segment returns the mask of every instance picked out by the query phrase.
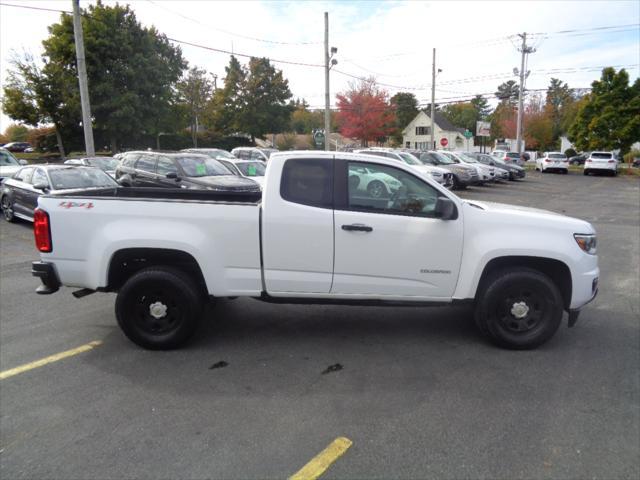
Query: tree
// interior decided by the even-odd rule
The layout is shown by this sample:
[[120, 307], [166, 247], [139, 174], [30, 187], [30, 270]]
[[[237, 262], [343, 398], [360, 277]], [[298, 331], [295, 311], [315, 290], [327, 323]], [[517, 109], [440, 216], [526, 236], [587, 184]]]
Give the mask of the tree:
[[244, 106], [241, 116], [241, 130], [250, 135], [253, 142], [256, 137], [262, 137], [267, 133], [280, 133], [287, 129], [289, 125], [292, 111], [292, 107], [286, 101], [292, 97], [287, 81], [283, 76], [282, 71], [275, 69], [267, 58], [251, 58], [249, 62], [244, 91]]
[[14, 123], [7, 126], [4, 132], [4, 136], [8, 138], [8, 142], [26, 142], [29, 130], [26, 126]]
[[518, 101], [519, 91], [519, 86], [514, 80], [510, 80], [505, 82], [498, 86], [495, 95], [502, 103], [506, 103], [512, 106], [516, 105]]
[[628, 73], [623, 68], [617, 73], [613, 67], [603, 69], [601, 79], [592, 83], [592, 90], [580, 107], [575, 120], [569, 129], [570, 139], [579, 150], [620, 150], [623, 155], [630, 150], [631, 145], [640, 138], [640, 78], [630, 86]]
[[541, 151], [553, 149], [556, 139], [553, 134], [553, 121], [539, 95], [535, 95], [530, 100], [525, 107], [523, 119], [524, 126], [523, 131], [525, 143], [526, 147], [533, 150]]
[[33, 126], [43, 123], [49, 123], [54, 125], [57, 146], [63, 159], [65, 155], [63, 142], [72, 142], [79, 139], [79, 121], [80, 115], [79, 94], [77, 84], [77, 79], [71, 72], [52, 62], [45, 63], [44, 67], [40, 68], [30, 54], [26, 54], [22, 57], [14, 56], [11, 61], [12, 68], [8, 73], [8, 80], [3, 91], [3, 110], [9, 117]]
[[206, 71], [193, 67], [183, 79], [178, 84], [179, 103], [183, 105], [186, 112], [189, 118], [192, 137], [194, 147], [197, 147], [197, 135], [199, 124], [202, 118], [202, 114], [211, 97], [213, 89], [213, 81], [209, 79]]
[[337, 119], [341, 134], [347, 137], [360, 139], [362, 147], [368, 146], [368, 142], [381, 139], [393, 132], [395, 121], [395, 115], [389, 103], [387, 92], [378, 88], [373, 78], [364, 79], [357, 83], [351, 82], [347, 91], [336, 95], [338, 110]]
[[230, 59], [229, 64], [225, 69], [226, 74], [223, 88], [216, 91], [205, 111], [205, 120], [208, 127], [222, 134], [226, 135], [240, 132], [242, 129], [242, 116], [245, 106], [246, 71], [233, 54]]
[[470, 102], [459, 102], [461, 103], [447, 104], [442, 109], [442, 113], [454, 126], [467, 129], [475, 133], [476, 122], [479, 118], [479, 114], [475, 106]]
[[398, 92], [390, 99], [390, 103], [395, 112], [396, 121], [395, 124], [395, 130], [392, 135], [396, 144], [401, 144], [403, 139], [402, 132], [407, 126], [416, 116], [419, 112], [418, 107], [418, 101], [413, 93], [403, 92]]
[[553, 134], [553, 140], [556, 141], [563, 132], [562, 126], [564, 117], [567, 111], [575, 101], [570, 88], [567, 84], [556, 78], [552, 78], [546, 94], [545, 110], [552, 124]]
[[480, 95], [476, 95], [470, 102], [476, 110], [478, 115], [478, 120], [486, 120], [491, 112], [491, 108], [489, 104], [487, 99]]
[[[99, 2], [85, 10], [82, 18], [91, 109], [96, 129], [109, 139], [112, 151], [116, 151], [118, 142], [137, 137], [140, 133], [157, 134], [175, 95], [175, 87], [186, 65], [179, 48], [172, 46], [166, 37], [153, 28], [142, 27], [129, 7], [116, 4], [111, 8]], [[49, 63], [76, 76], [76, 60], [72, 16], [62, 14], [60, 22], [49, 27], [50, 36], [43, 42], [45, 63]]]

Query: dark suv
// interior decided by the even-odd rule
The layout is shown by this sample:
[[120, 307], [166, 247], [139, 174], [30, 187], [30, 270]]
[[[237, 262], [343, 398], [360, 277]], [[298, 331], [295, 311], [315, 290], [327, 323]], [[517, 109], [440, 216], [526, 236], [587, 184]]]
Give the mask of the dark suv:
[[205, 155], [189, 153], [162, 153], [146, 151], [140, 152], [128, 152], [122, 155], [120, 163], [116, 169], [115, 178], [122, 186], [147, 187], [183, 188], [243, 192], [260, 192], [260, 186], [255, 182], [247, 178], [236, 176], [218, 161]]

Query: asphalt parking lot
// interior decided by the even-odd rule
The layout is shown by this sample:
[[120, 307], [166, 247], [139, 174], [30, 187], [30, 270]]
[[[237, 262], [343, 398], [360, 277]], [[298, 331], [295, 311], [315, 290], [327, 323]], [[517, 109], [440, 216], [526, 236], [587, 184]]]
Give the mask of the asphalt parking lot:
[[116, 326], [113, 294], [101, 294], [75, 300], [68, 288], [48, 297], [33, 293], [38, 281], [30, 275], [30, 262], [37, 259], [30, 224], [0, 222], [0, 372], [99, 340], [94, 348], [0, 380], [0, 478], [222, 478], [229, 479], [288, 478], [340, 436], [353, 443], [320, 478], [453, 478], [640, 478], [640, 183], [637, 179], [530, 173], [525, 181], [470, 189], [459, 194], [463, 197], [543, 208], [589, 220], [599, 232], [600, 296], [583, 310], [576, 328], [568, 329], [565, 323], [553, 340], [533, 352], [502, 351], [485, 342], [472, 325], [468, 307], [392, 308], [271, 305], [248, 299], [220, 301], [190, 347], [174, 352], [146, 352], [128, 341]]

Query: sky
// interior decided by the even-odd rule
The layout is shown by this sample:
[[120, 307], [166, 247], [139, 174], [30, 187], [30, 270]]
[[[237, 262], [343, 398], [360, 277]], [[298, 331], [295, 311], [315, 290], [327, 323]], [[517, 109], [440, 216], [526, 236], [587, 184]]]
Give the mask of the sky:
[[[640, 1], [498, 1], [336, 1], [216, 1], [136, 0], [118, 2], [130, 5], [143, 25], [152, 26], [173, 39], [235, 53], [242, 64], [249, 60], [241, 55], [269, 57], [283, 73], [295, 98], [304, 98], [311, 107], [324, 108], [324, 11], [329, 13], [329, 44], [339, 49], [334, 58], [339, 62], [331, 71], [331, 104], [335, 105], [335, 94], [346, 90], [357, 77], [373, 77], [391, 96], [399, 91], [413, 92], [422, 106], [431, 99], [432, 51], [436, 48], [436, 67], [442, 71], [436, 76], [436, 103], [468, 99], [473, 94], [490, 94], [504, 81], [517, 79], [512, 70], [520, 67], [519, 34], [527, 32], [528, 44], [536, 49], [528, 58], [526, 87], [531, 90], [547, 88], [551, 77], [559, 78], [574, 88], [586, 88], [599, 77], [602, 66], [626, 67], [632, 81], [640, 75]], [[14, 7], [9, 5], [71, 11], [72, 0], [0, 0], [0, 83], [4, 84], [12, 55], [28, 52], [39, 58], [48, 26], [58, 21], [61, 13]], [[229, 54], [177, 43], [190, 66], [197, 66], [217, 75], [219, 83], [224, 77]], [[2, 113], [0, 117], [0, 132], [12, 121]], [[96, 1], [80, 0], [80, 6], [84, 8]], [[102, 0], [108, 6], [117, 2]], [[295, 65], [279, 61], [308, 64]]]

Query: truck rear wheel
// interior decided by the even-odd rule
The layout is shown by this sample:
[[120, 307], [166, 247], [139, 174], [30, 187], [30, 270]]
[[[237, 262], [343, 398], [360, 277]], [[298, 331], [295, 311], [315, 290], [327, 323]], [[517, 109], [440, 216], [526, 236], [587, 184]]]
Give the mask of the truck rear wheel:
[[180, 347], [193, 335], [199, 323], [203, 308], [203, 294], [195, 281], [182, 271], [168, 267], [149, 267], [138, 272], [128, 279], [119, 291], [115, 306], [115, 312], [119, 326], [130, 340], [142, 347], [154, 350], [166, 350]]
[[550, 339], [560, 326], [563, 310], [563, 300], [558, 288], [551, 279], [539, 271], [522, 267], [501, 269], [491, 274], [483, 284], [480, 294], [476, 301], [475, 318], [478, 327], [495, 344], [508, 349], [534, 349]]

